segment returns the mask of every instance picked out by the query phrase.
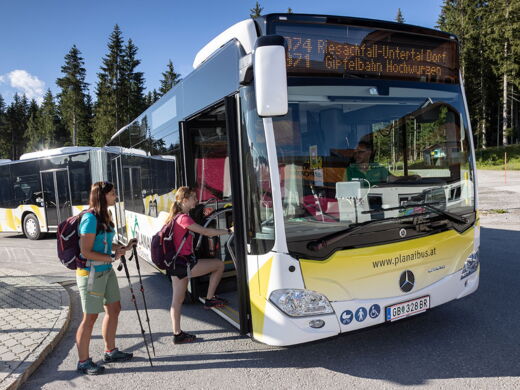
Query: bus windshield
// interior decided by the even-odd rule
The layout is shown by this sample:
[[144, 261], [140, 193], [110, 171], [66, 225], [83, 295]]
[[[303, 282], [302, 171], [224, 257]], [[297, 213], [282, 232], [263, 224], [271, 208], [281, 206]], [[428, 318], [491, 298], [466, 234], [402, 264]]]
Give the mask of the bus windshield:
[[434, 204], [436, 208], [458, 215], [474, 212], [473, 176], [470, 167], [471, 152], [462, 96], [458, 86], [440, 86], [433, 88], [427, 84], [370, 82], [365, 85], [289, 86], [289, 113], [273, 120], [277, 150], [287, 239], [302, 239], [302, 235], [311, 239], [313, 235], [343, 230], [367, 221], [394, 219], [401, 216], [431, 213], [421, 203]]

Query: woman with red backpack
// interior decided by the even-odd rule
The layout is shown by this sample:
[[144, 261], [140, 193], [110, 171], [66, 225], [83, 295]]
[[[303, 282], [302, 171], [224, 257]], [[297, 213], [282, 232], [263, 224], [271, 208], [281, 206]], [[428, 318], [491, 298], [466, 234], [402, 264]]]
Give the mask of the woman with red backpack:
[[95, 182], [91, 188], [89, 202], [90, 207], [89, 211], [83, 214], [79, 223], [80, 245], [81, 255], [86, 261], [86, 268], [76, 268], [76, 278], [81, 300], [83, 312], [83, 319], [77, 330], [76, 337], [79, 359], [77, 370], [85, 374], [92, 375], [102, 374], [106, 368], [93, 362], [89, 355], [89, 346], [93, 328], [99, 313], [105, 311], [102, 327], [102, 334], [105, 346], [104, 362], [120, 362], [130, 360], [134, 354], [124, 352], [115, 347], [115, 337], [118, 323], [118, 319], [121, 309], [119, 288], [116, 276], [111, 264], [123, 255], [137, 243], [133, 240], [126, 246], [112, 243], [115, 232], [114, 227], [108, 207], [116, 204], [116, 195], [114, 185], [108, 182]]
[[[205, 308], [218, 307], [224, 306], [227, 302], [214, 294], [224, 271], [224, 263], [217, 259], [197, 259], [193, 252], [193, 234], [195, 233], [210, 237], [228, 234], [232, 234], [232, 229], [217, 229], [204, 227], [196, 223], [189, 215], [189, 211], [197, 205], [198, 201], [195, 190], [185, 186], [178, 189], [166, 223], [174, 222], [174, 244], [178, 251], [178, 255], [175, 261], [175, 267], [167, 271], [172, 278], [173, 293], [170, 311], [174, 336], [174, 344], [188, 343], [195, 341], [196, 336], [182, 331], [180, 325], [181, 309], [190, 276], [195, 277], [210, 274], [209, 284], [204, 306]], [[184, 261], [185, 266], [181, 266]]]

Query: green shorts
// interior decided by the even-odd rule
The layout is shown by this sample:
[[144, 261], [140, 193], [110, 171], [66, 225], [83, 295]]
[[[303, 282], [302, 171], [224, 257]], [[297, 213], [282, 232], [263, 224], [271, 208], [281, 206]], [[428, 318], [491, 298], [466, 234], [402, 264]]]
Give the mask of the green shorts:
[[96, 272], [94, 282], [92, 287], [92, 291], [88, 292], [88, 273], [85, 277], [79, 274], [88, 272], [80, 270], [84, 272], [77, 272], [76, 277], [77, 284], [80, 294], [83, 312], [89, 314], [96, 314], [104, 311], [103, 306], [115, 302], [120, 301], [120, 293], [117, 278], [114, 270], [110, 269], [102, 272]]

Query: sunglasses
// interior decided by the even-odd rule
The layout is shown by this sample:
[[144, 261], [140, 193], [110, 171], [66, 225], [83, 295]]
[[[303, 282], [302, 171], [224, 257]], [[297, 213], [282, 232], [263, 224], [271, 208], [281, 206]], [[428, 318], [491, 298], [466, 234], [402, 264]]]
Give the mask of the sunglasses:
[[113, 184], [107, 181], [104, 181], [101, 185], [101, 191], [104, 193], [106, 193], [112, 190], [113, 186]]

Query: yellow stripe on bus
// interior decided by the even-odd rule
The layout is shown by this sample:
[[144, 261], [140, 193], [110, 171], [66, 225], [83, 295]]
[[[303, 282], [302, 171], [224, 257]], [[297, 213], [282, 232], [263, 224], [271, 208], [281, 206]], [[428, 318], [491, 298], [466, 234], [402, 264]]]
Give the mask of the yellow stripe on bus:
[[[253, 338], [259, 339], [263, 333], [265, 310], [267, 299], [267, 294], [273, 258], [270, 258], [250, 280], [250, 291], [251, 309], [253, 333]], [[262, 283], [259, 283], [261, 279]]]

